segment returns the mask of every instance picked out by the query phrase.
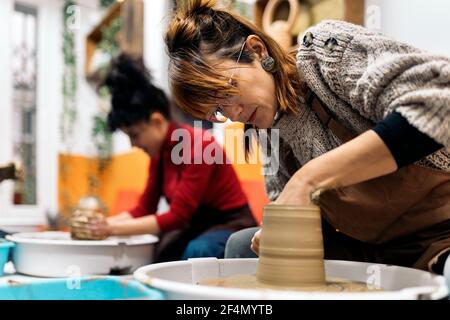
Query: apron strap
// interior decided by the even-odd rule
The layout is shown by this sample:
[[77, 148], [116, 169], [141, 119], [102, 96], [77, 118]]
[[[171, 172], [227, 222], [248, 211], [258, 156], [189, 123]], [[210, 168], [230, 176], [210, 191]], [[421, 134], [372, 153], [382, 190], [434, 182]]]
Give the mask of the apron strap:
[[310, 107], [316, 114], [321, 122], [332, 131], [334, 135], [338, 137], [343, 143], [347, 142], [351, 140], [357, 136], [354, 132], [343, 125], [332, 116], [329, 111], [326, 105], [321, 101], [319, 99], [310, 89], [307, 98], [307, 103]]

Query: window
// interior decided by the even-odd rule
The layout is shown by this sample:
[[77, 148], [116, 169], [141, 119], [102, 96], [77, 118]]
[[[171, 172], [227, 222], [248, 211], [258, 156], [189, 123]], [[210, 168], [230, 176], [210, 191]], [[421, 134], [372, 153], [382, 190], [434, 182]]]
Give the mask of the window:
[[62, 22], [61, 2], [50, 0], [0, 0], [0, 29], [2, 33], [0, 40], [0, 70], [5, 71], [0, 73], [0, 140], [0, 165], [13, 161], [20, 162], [25, 172], [24, 182], [3, 181], [0, 185], [0, 229], [15, 231], [35, 230], [35, 226], [45, 224], [46, 213], [54, 214], [58, 211], [57, 200], [58, 162], [58, 123], [61, 101], [62, 50], [61, 48]]
[[13, 115], [13, 158], [15, 162], [21, 164], [24, 170], [24, 180], [15, 182], [12, 203], [15, 205], [37, 205], [36, 194], [36, 94], [37, 24], [36, 10], [22, 5], [16, 4], [14, 9], [13, 22], [13, 26], [14, 34], [12, 48]]

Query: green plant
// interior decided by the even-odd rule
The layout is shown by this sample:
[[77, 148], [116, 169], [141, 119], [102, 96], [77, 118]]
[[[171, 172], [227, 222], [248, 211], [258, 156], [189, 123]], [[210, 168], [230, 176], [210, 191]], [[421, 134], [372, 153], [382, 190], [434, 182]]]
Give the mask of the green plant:
[[218, 2], [219, 5], [236, 12], [241, 15], [251, 20], [253, 20], [253, 9], [254, 4], [245, 1], [239, 0], [222, 0]]
[[[91, 136], [95, 147], [98, 160], [96, 167], [88, 177], [89, 193], [98, 196], [99, 180], [103, 172], [111, 162], [113, 146], [113, 142], [112, 135], [108, 129], [107, 124], [107, 115], [110, 108], [110, 96], [107, 87], [101, 85], [97, 91], [99, 98], [99, 104], [98, 111], [92, 118], [93, 124], [91, 132]], [[109, 25], [105, 26], [101, 29], [101, 39], [96, 48], [108, 56], [110, 61], [120, 53], [120, 49], [117, 37], [122, 25], [122, 19], [119, 17], [112, 20]], [[105, 76], [109, 66], [109, 63], [99, 67], [95, 72], [100, 82]]]
[[109, 55], [111, 58], [117, 55], [120, 51], [119, 45], [117, 40], [117, 36], [122, 26], [122, 18], [118, 17], [112, 20], [108, 26], [104, 26], [101, 30], [101, 39], [97, 46], [99, 50]]
[[67, 9], [74, 5], [74, 1], [66, 0], [63, 9], [63, 15], [64, 19], [63, 24], [63, 48], [62, 46], [64, 64], [63, 69], [63, 77], [62, 81], [63, 95], [63, 100], [60, 127], [61, 139], [64, 144], [67, 144], [73, 133], [74, 126], [77, 116], [76, 102], [77, 82], [77, 60], [75, 50], [75, 30], [70, 28], [68, 22], [71, 18], [71, 11]]
[[112, 5], [112, 4], [116, 2], [116, 0], [99, 0], [99, 3], [102, 8], [107, 8]]
[[99, 166], [99, 172], [103, 171], [109, 163], [111, 159], [112, 149], [112, 136], [108, 129], [107, 124], [107, 118], [105, 114], [99, 113], [93, 117], [94, 124], [92, 129], [92, 133], [93, 141], [96, 147], [97, 151], [97, 155], [100, 161]]
[[[97, 151], [97, 155], [100, 161], [98, 171], [99, 174], [105, 169], [111, 160], [112, 150], [112, 135], [109, 131], [107, 125], [107, 115], [109, 108], [109, 102], [107, 108], [98, 108], [100, 109], [98, 113], [93, 116], [93, 125], [91, 135]], [[112, 59], [121, 52], [117, 39], [118, 32], [120, 31], [122, 24], [122, 19], [119, 17], [112, 20], [109, 25], [102, 28], [101, 31], [102, 36], [97, 48], [101, 51], [106, 54]], [[98, 93], [102, 103], [110, 100], [110, 96], [107, 87], [103, 86], [98, 89]], [[97, 71], [101, 76], [102, 79], [105, 75], [109, 65], [105, 65], [100, 67]]]
[[[78, 85], [77, 78], [77, 60], [75, 48], [76, 47], [75, 38], [75, 29], [70, 27], [69, 22], [73, 17], [73, 11], [69, 8], [75, 4], [73, 1], [65, 0], [63, 7], [63, 39], [62, 43], [63, 61], [62, 92], [63, 96], [62, 109], [60, 116], [60, 139], [66, 153], [70, 153], [73, 141], [74, 126], [77, 118], [76, 94]], [[69, 192], [66, 188], [62, 188], [61, 201], [61, 210], [63, 214], [68, 215], [72, 211], [73, 207]], [[61, 157], [61, 161], [59, 165], [59, 173], [63, 184], [67, 187], [70, 171], [70, 167], [69, 163], [65, 157]]]

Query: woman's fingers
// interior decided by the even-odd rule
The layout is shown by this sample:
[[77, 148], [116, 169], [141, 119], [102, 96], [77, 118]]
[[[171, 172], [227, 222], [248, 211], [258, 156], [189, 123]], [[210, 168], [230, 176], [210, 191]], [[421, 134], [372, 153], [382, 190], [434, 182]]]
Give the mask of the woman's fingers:
[[255, 234], [252, 239], [251, 244], [251, 248], [254, 253], [255, 251], [255, 254], [259, 255], [259, 246], [262, 229], [259, 229]]
[[107, 220], [99, 220], [101, 221], [96, 221], [92, 222], [89, 226], [92, 233], [93, 234], [96, 236], [103, 236], [108, 235], [108, 223], [105, 221]]
[[105, 238], [110, 234], [110, 228], [103, 214], [98, 212], [90, 211], [84, 211], [78, 210], [73, 213], [70, 221], [71, 233], [73, 238], [80, 239], [97, 240]]
[[290, 179], [276, 200], [273, 204], [280, 205], [311, 205], [310, 193], [314, 191], [314, 189], [311, 184], [307, 183], [302, 179], [298, 178], [298, 174], [294, 174]]

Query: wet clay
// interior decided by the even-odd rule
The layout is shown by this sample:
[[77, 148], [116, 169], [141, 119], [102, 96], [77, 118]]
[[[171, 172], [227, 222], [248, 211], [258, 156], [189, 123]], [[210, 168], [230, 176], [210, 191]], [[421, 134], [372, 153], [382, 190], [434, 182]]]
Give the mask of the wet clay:
[[377, 291], [381, 291], [380, 289], [373, 286], [369, 286], [365, 283], [361, 282], [355, 282], [344, 279], [334, 278], [327, 278], [327, 281], [322, 285], [315, 285], [296, 287], [271, 286], [260, 282], [255, 275], [236, 275], [230, 277], [219, 279], [205, 279], [198, 282], [197, 285], [213, 286], [218, 287], [244, 289], [279, 290], [322, 292], [356, 292]]
[[263, 230], [260, 241], [258, 266], [256, 275], [236, 275], [228, 278], [218, 279], [207, 279], [198, 284], [225, 287], [263, 289], [295, 290], [308, 291], [330, 291], [334, 292], [345, 291], [366, 291], [370, 290], [365, 283], [357, 283], [342, 279], [326, 279], [325, 274], [323, 241], [320, 210], [319, 206], [292, 206], [268, 205], [264, 207], [263, 224]]
[[258, 281], [268, 285], [286, 287], [300, 287], [323, 286], [325, 282], [323, 238], [322, 234], [320, 210], [318, 206], [290, 206], [268, 205], [264, 207], [263, 230], [260, 242], [257, 275]]
[[106, 219], [103, 213], [105, 211], [104, 206], [98, 198], [92, 197], [85, 197], [80, 199], [77, 207], [72, 214], [70, 221], [71, 233], [71, 238], [75, 240], [102, 240], [106, 238], [106, 235], [99, 236], [92, 234], [90, 227], [89, 228], [90, 224], [96, 221], [102, 221]]
[[106, 237], [106, 235], [99, 236], [93, 235], [91, 231], [88, 226], [92, 223], [96, 221], [100, 221], [105, 219], [105, 218], [102, 212], [91, 210], [82, 210], [78, 209], [73, 212], [70, 222], [71, 238], [75, 240], [104, 240]]

